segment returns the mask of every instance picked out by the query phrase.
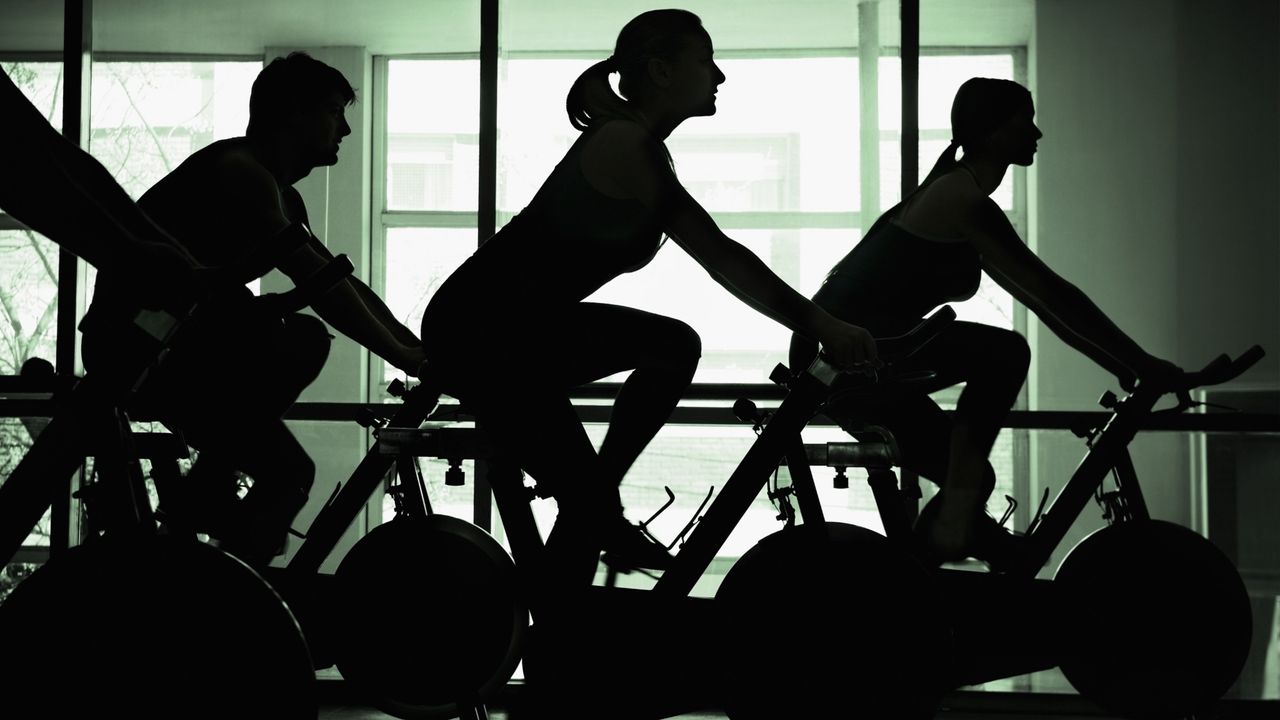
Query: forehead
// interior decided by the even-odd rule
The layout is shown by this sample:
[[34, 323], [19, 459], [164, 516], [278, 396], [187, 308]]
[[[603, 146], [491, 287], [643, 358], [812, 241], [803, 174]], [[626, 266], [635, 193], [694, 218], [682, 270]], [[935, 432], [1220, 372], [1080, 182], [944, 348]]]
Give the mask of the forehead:
[[344, 95], [340, 91], [334, 90], [325, 94], [320, 101], [321, 105], [327, 108], [335, 106], [339, 108], [343, 108], [347, 105], [347, 101]]
[[688, 50], [705, 50], [709, 51], [713, 50], [713, 46], [712, 41], [708, 33], [703, 29], [699, 28], [698, 30], [691, 31], [685, 34], [683, 40], [684, 48]]

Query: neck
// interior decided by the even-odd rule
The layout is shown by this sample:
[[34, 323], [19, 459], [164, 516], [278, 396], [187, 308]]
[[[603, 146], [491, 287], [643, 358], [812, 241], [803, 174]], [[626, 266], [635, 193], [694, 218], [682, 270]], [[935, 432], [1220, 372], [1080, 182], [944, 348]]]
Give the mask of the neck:
[[281, 187], [290, 186], [307, 176], [312, 168], [301, 160], [293, 153], [289, 151], [286, 144], [272, 138], [249, 138], [249, 143], [255, 156], [259, 161], [273, 176]]
[[971, 172], [979, 186], [985, 194], [990, 195], [1000, 186], [1009, 167], [1009, 163], [996, 160], [980, 154], [975, 154], [967, 156], [960, 160], [960, 164], [965, 165]]
[[653, 136], [660, 141], [665, 141], [675, 129], [686, 118], [678, 116], [659, 106], [633, 104], [633, 109], [641, 121], [650, 131]]

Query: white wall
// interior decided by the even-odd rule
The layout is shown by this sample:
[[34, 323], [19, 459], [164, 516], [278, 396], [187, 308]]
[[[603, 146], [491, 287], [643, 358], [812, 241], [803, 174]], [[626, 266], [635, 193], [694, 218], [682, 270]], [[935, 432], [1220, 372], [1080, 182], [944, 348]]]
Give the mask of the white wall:
[[[1280, 379], [1280, 226], [1275, 208], [1280, 189], [1277, 143], [1277, 6], [1268, 0], [1208, 4], [1191, 0], [1041, 0], [1038, 4], [1033, 52], [1038, 120], [1045, 134], [1036, 163], [1034, 247], [1047, 263], [1077, 285], [1146, 349], [1190, 368], [1202, 365], [1219, 353], [1236, 354], [1255, 342], [1272, 353], [1242, 381], [1274, 387]], [[1115, 382], [1042, 328], [1032, 328], [1036, 346], [1030, 396], [1033, 410], [1095, 409], [1096, 397]], [[1186, 436], [1152, 432], [1135, 444], [1135, 459], [1153, 515], [1190, 524], [1192, 487]], [[1084, 448], [1066, 433], [1034, 433], [1032, 487], [1062, 486]], [[1098, 522], [1077, 523], [1077, 535]]]

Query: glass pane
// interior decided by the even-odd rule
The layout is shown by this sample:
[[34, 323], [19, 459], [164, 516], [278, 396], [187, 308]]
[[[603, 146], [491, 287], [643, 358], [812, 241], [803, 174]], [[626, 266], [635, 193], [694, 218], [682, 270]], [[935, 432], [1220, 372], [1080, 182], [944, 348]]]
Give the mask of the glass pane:
[[[728, 78], [718, 94], [718, 112], [713, 118], [693, 118], [682, 125], [667, 142], [683, 184], [706, 209], [725, 211], [852, 211], [857, 209], [858, 168], [857, 61], [848, 57], [723, 59], [717, 62]], [[594, 61], [578, 59], [516, 59], [507, 60], [502, 93], [499, 208], [514, 213], [526, 204], [578, 135], [565, 116], [564, 97], [575, 78]], [[843, 90], [815, 94], [812, 85]]]
[[579, 134], [569, 123], [565, 108], [565, 96], [573, 81], [595, 60], [539, 58], [535, 59], [512, 59], [500, 64], [498, 170], [498, 208], [513, 215], [527, 204]]
[[[427, 304], [437, 288], [476, 248], [476, 230], [463, 228], [388, 228], [386, 232], [386, 277], [384, 299], [393, 313], [415, 333], [419, 332], [423, 313]], [[400, 375], [394, 367], [385, 372], [385, 383]]]
[[33, 231], [25, 230], [0, 230], [0, 374], [16, 374], [24, 361], [32, 357], [41, 357], [52, 362], [55, 357], [57, 314], [58, 248], [54, 243]]
[[719, 59], [718, 63], [728, 79], [719, 92], [717, 116], [690, 120], [668, 142], [684, 186], [710, 211], [854, 211], [858, 209], [858, 106], [857, 61], [849, 57], [804, 58]]
[[216, 140], [243, 135], [247, 124], [251, 84], [263, 65], [259, 61], [185, 62], [96, 62], [93, 67], [92, 132], [89, 149], [135, 199], [195, 151]]
[[0, 62], [0, 67], [32, 103], [56, 129], [61, 130], [63, 97], [62, 76], [63, 65], [59, 62]]
[[[17, 467], [42, 429], [48, 424], [48, 418], [26, 417], [0, 417], [0, 486]], [[50, 542], [50, 513], [46, 511], [43, 517], [33, 528], [23, 544], [30, 546], [48, 546]], [[0, 587], [4, 581], [0, 579]]]
[[[703, 339], [703, 356], [694, 382], [749, 383], [767, 382], [767, 375], [776, 363], [785, 362], [791, 331], [740, 302], [713, 280], [704, 269], [674, 243], [667, 242], [650, 265], [634, 273], [617, 278], [592, 296], [591, 300], [626, 305], [681, 319], [691, 325]], [[796, 230], [734, 230], [732, 236], [774, 267], [783, 279], [806, 294], [814, 293], [830, 268], [858, 239], [855, 230]]]
[[479, 131], [479, 62], [475, 60], [392, 60], [388, 62], [387, 92], [386, 209], [394, 210], [474, 211], [478, 197]]

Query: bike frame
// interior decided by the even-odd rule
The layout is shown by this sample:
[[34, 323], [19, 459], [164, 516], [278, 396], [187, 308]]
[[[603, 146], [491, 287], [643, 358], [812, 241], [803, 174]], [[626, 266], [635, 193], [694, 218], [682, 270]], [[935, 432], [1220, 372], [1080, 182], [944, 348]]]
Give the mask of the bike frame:
[[1088, 450], [1067, 483], [1049, 505], [1026, 537], [1027, 554], [1024, 563], [1011, 574], [1016, 576], [1033, 577], [1042, 569], [1109, 474], [1114, 472], [1128, 517], [1114, 518], [1113, 522], [1142, 519], [1149, 519], [1149, 515], [1128, 448], [1138, 431], [1141, 421], [1150, 414], [1163, 393], [1155, 390], [1146, 390], [1141, 387], [1117, 403], [1110, 418], [1098, 433], [1091, 438]]

